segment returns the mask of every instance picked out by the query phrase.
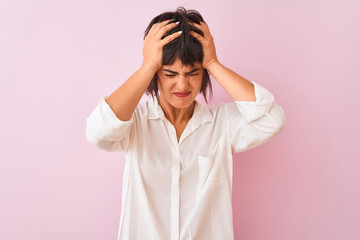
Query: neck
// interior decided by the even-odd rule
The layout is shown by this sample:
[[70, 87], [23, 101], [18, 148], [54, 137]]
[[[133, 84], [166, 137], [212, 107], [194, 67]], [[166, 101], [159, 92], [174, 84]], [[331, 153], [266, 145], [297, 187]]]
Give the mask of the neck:
[[164, 113], [166, 118], [172, 123], [176, 123], [186, 121], [186, 122], [189, 121], [193, 114], [194, 109], [195, 105], [195, 100], [189, 107], [185, 108], [176, 108], [171, 105], [165, 100], [160, 96], [159, 95], [158, 101]]

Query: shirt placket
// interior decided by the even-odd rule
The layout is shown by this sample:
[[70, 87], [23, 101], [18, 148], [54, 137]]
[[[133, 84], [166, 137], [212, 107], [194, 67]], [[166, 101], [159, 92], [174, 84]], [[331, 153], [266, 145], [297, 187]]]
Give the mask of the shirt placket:
[[171, 236], [171, 240], [179, 240], [179, 236], [180, 228], [179, 224], [180, 212], [180, 160], [181, 162], [180, 154], [180, 150], [179, 145], [177, 141], [176, 131], [173, 125], [167, 120], [167, 128], [169, 135], [174, 154], [171, 160], [171, 170], [172, 174], [171, 185], [171, 209], [170, 213], [171, 217], [171, 230], [170, 234]]

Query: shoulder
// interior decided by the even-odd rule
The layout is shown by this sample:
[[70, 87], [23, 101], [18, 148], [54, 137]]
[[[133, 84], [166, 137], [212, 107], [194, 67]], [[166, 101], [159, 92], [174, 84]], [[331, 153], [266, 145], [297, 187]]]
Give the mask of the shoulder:
[[212, 106], [205, 105], [199, 102], [196, 112], [195, 118], [199, 118], [203, 122], [209, 122], [207, 121], [213, 122], [213, 123], [222, 125], [228, 122], [235, 114], [239, 112], [234, 102], [231, 102], [225, 103], [222, 102]]
[[140, 118], [143, 119], [153, 118], [157, 118], [158, 114], [158, 109], [157, 102], [152, 99], [148, 99], [150, 100], [141, 100], [138, 104], [134, 112], [135, 116]]
[[221, 102], [213, 106], [206, 106], [208, 110], [213, 116], [222, 115], [228, 115], [237, 112], [238, 110], [236, 105], [235, 102]]
[[143, 114], [147, 113], [149, 109], [149, 101], [140, 101], [137, 106], [135, 110], [139, 113], [142, 114]]

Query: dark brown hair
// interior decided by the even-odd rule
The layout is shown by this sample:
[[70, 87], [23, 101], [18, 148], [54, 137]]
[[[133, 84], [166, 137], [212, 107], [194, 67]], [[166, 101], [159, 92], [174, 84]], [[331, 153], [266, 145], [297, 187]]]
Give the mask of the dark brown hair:
[[[144, 35], [144, 40], [153, 24], [170, 19], [174, 19], [174, 21], [170, 21], [170, 23], [179, 21], [178, 25], [166, 33], [162, 38], [179, 31], [183, 31], [181, 35], [163, 47], [163, 65], [172, 65], [177, 57], [180, 59], [183, 65], [189, 65], [193, 67], [196, 62], [202, 63], [204, 54], [201, 43], [189, 33], [190, 29], [198, 33], [202, 36], [205, 34], [200, 30], [188, 24], [190, 22], [200, 24], [200, 21], [205, 22], [199, 12], [195, 10], [187, 10], [183, 7], [179, 7], [173, 12], [165, 12], [152, 19], [152, 20], [146, 29]], [[203, 95], [206, 102], [207, 102], [207, 89], [209, 88], [211, 98], [212, 96], [212, 87], [209, 74], [205, 68], [200, 91]], [[146, 91], [146, 94], [158, 97], [158, 85], [157, 87], [158, 78], [157, 74], [155, 74]]]

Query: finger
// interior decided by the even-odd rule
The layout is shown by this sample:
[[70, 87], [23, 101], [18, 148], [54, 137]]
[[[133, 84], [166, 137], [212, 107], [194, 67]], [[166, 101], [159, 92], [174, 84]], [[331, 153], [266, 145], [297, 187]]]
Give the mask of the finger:
[[199, 43], [202, 43], [204, 39], [204, 37], [203, 37], [199, 34], [196, 32], [192, 30], [188, 32], [190, 33], [190, 34], [198, 40], [201, 42]]
[[167, 24], [169, 22], [173, 20], [171, 19], [169, 19], [167, 20], [153, 24], [149, 31], [148, 35], [150, 34], [154, 34], [155, 32], [155, 34], [159, 31], [156, 29], [158, 29], [163, 26]]
[[176, 32], [168, 36], [161, 40], [162, 44], [162, 47], [169, 43], [181, 35], [182, 31], [178, 31], [180, 32]]
[[203, 31], [208, 32], [210, 35], [210, 30], [208, 26], [205, 22], [200, 22], [203, 29]]
[[196, 26], [204, 32], [204, 34], [211, 35], [210, 30], [208, 26], [205, 22], [200, 22], [201, 25], [197, 24]]
[[161, 22], [157, 23], [157, 25], [155, 29], [155, 30], [159, 31], [158, 30], [164, 26], [167, 26], [165, 25], [170, 24], [168, 23], [174, 20], [172, 19], [167, 19], [169, 20], [165, 20]]
[[202, 25], [201, 24], [205, 22], [201, 22], [200, 20], [200, 24], [195, 23], [196, 22], [189, 21], [188, 23], [193, 26], [200, 29], [202, 28]]
[[156, 38], [160, 39], [170, 30], [177, 26], [179, 22], [175, 22], [177, 23], [171, 23], [162, 27], [161, 28], [156, 35]]
[[[200, 24], [198, 24], [194, 22], [189, 22], [189, 26], [190, 25], [195, 28], [203, 32], [204, 34], [205, 39], [207, 36], [211, 35], [211, 34], [207, 25], [205, 22], [200, 22]], [[203, 25], [200, 25], [201, 24]]]

